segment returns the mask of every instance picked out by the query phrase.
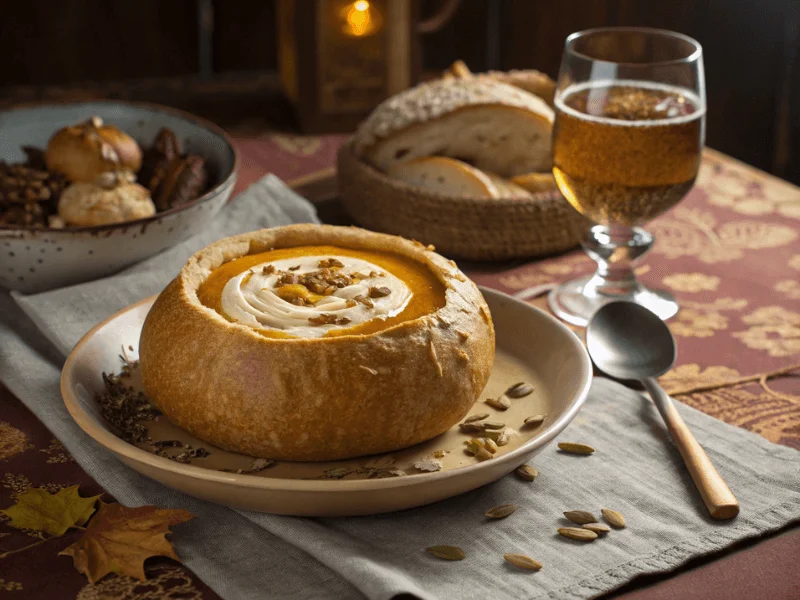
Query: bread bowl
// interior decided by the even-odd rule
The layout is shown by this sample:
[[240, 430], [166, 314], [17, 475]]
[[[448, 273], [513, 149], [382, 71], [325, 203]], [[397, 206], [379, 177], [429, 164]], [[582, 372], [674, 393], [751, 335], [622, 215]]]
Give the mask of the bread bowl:
[[[419, 243], [355, 228], [309, 225], [296, 225], [244, 234], [220, 241], [196, 253], [158, 298], [145, 321], [140, 342], [141, 372], [146, 393], [171, 421], [201, 439], [225, 449], [280, 460], [331, 460], [395, 450], [435, 437], [459, 421], [477, 399], [488, 378], [494, 355], [494, 332], [490, 312], [476, 286], [452, 263]], [[355, 297], [374, 287], [386, 287], [390, 292], [371, 298], [372, 308]], [[334, 283], [332, 292], [313, 286], [309, 279]], [[346, 281], [342, 287], [321, 271], [326, 269]], [[285, 286], [305, 287], [311, 296], [300, 293]]]

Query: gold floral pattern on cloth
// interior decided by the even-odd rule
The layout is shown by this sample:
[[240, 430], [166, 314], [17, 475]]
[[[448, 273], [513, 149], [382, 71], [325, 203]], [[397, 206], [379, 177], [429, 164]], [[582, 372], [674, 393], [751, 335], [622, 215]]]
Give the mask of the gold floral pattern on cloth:
[[796, 270], [800, 270], [800, 254], [796, 254], [791, 257], [788, 263], [789, 267]]
[[708, 275], [701, 273], [677, 273], [666, 276], [662, 279], [663, 284], [676, 291], [691, 293], [706, 291], [716, 291], [720, 282], [720, 277], [713, 275]]
[[41, 449], [38, 451], [48, 455], [47, 463], [51, 464], [69, 462], [75, 462], [74, 458], [68, 453], [59, 440], [53, 438], [48, 447]]
[[17, 455], [33, 447], [29, 441], [27, 435], [22, 431], [5, 422], [0, 422], [0, 462]]
[[747, 330], [733, 333], [734, 337], [738, 339], [749, 348], [766, 351], [773, 357], [795, 356], [800, 355], [800, 313], [793, 312], [780, 306], [767, 306], [758, 309], [742, 318], [743, 322], [750, 326]]
[[674, 335], [686, 337], [709, 337], [714, 336], [716, 332], [728, 329], [729, 319], [723, 311], [734, 311], [743, 309], [747, 304], [747, 300], [723, 297], [708, 303], [687, 301], [682, 303], [682, 307], [674, 319], [668, 322], [670, 329]]
[[314, 155], [320, 148], [322, 144], [320, 137], [289, 135], [275, 134], [270, 136], [270, 139], [284, 151], [290, 154], [296, 155], [309, 156]]
[[800, 283], [797, 279], [781, 280], [775, 284], [774, 289], [776, 291], [784, 294], [790, 298], [795, 299], [800, 299]]
[[742, 258], [745, 250], [758, 250], [784, 246], [795, 240], [798, 235], [795, 228], [785, 225], [754, 220], [740, 221], [731, 221], [720, 224], [712, 212], [680, 206], [655, 221], [648, 227], [656, 238], [653, 252], [660, 254], [672, 259], [690, 256], [709, 264], [732, 261]]
[[740, 214], [755, 216], [774, 214], [792, 218], [800, 218], [800, 190], [793, 185], [762, 173], [756, 172], [751, 168], [732, 160], [719, 161], [713, 160], [705, 160], [698, 175], [697, 184], [707, 195], [709, 204], [730, 209]]
[[20, 591], [24, 589], [22, 583], [14, 581], [8, 581], [4, 579], [0, 578], [0, 590], [5, 591]]
[[[679, 396], [679, 400], [689, 405], [726, 422], [758, 433], [770, 441], [800, 448], [800, 395], [782, 393], [778, 394], [770, 393], [754, 383], [730, 387], [726, 387]], [[668, 393], [696, 386], [707, 385], [735, 379], [741, 375], [738, 370], [723, 366], [710, 366], [704, 369], [696, 363], [680, 365], [658, 379]]]
[[76, 600], [202, 600], [202, 594], [193, 584], [192, 580], [185, 570], [175, 566], [167, 565], [147, 569], [147, 581], [139, 581], [130, 577], [113, 574], [94, 584], [88, 584], [77, 593]]

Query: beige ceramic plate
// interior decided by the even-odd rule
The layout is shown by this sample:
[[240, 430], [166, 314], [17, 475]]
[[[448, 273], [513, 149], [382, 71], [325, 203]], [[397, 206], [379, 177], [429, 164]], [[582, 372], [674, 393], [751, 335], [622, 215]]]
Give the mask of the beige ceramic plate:
[[[514, 431], [509, 444], [500, 448], [494, 458], [480, 463], [464, 452], [464, 441], [470, 437], [456, 427], [431, 441], [387, 455], [324, 463], [277, 463], [257, 473], [235, 473], [249, 468], [254, 458], [218, 449], [192, 437], [162, 417], [148, 424], [152, 440], [176, 440], [212, 451], [209, 456], [184, 464], [156, 455], [144, 445], [137, 447], [118, 438], [101, 415], [94, 396], [103, 389], [102, 372], [119, 372], [121, 346], [134, 348], [130, 358], [135, 358], [141, 327], [154, 298], [147, 299], [120, 312], [92, 329], [73, 349], [62, 371], [61, 391], [69, 413], [87, 434], [116, 454], [124, 462], [141, 473], [175, 489], [214, 502], [240, 508], [284, 514], [310, 516], [341, 516], [387, 512], [432, 503], [476, 488], [500, 478], [534, 456], [569, 424], [586, 398], [592, 377], [591, 361], [577, 336], [545, 312], [498, 292], [483, 290], [494, 320], [497, 336], [497, 352], [491, 379], [470, 414], [489, 413], [491, 420], [503, 422]], [[483, 403], [486, 398], [499, 396], [510, 385], [520, 381], [532, 383], [536, 390], [527, 397], [512, 400], [511, 409], [501, 412]], [[413, 464], [431, 458], [435, 451], [445, 451], [440, 472], [419, 472]], [[520, 426], [526, 416], [546, 413], [544, 424], [532, 429]], [[404, 475], [381, 478], [368, 476], [378, 470], [400, 470]], [[130, 384], [138, 385], [135, 369]], [[339, 480], [328, 477], [349, 473]]]

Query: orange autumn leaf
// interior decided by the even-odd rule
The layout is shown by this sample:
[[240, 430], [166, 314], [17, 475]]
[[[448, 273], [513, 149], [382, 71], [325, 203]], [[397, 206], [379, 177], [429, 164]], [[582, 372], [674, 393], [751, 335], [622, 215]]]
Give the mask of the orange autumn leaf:
[[9, 524], [14, 527], [22, 529], [30, 529], [47, 533], [54, 536], [62, 536], [69, 528], [77, 526], [81, 527], [86, 523], [94, 512], [94, 505], [99, 496], [81, 498], [78, 492], [79, 485], [62, 489], [53, 495], [43, 488], [31, 488], [18, 496], [15, 505], [0, 511], [11, 519]]
[[59, 553], [73, 557], [75, 568], [87, 576], [91, 583], [95, 583], [111, 572], [145, 580], [144, 563], [148, 557], [164, 556], [180, 561], [172, 545], [165, 537], [170, 532], [169, 527], [192, 519], [194, 515], [184, 510], [160, 509], [153, 506], [147, 506], [128, 508], [115, 503], [109, 504], [101, 502], [100, 507], [80, 540]]

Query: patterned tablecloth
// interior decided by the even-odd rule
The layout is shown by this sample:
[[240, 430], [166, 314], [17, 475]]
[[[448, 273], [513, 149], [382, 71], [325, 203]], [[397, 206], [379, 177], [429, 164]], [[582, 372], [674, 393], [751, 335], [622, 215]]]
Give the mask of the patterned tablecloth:
[[[683, 308], [669, 324], [679, 343], [679, 363], [661, 379], [668, 389], [679, 390], [776, 370], [800, 361], [800, 189], [712, 151], [707, 151], [697, 186], [682, 204], [647, 227], [656, 235], [656, 246], [637, 271], [644, 282], [671, 290]], [[219, 597], [184, 567], [165, 559], [148, 561], [148, 583], [113, 575], [92, 586], [72, 568], [72, 560], [57, 553], [74, 541], [74, 533], [21, 550], [41, 540], [36, 533], [13, 529], [0, 517], [0, 598], [154, 599], [171, 598], [186, 600]], [[56, 439], [17, 399], [0, 386], [0, 508], [12, 505], [14, 496], [33, 486], [55, 490], [79, 483], [84, 497], [103, 491], [75, 462]], [[793, 375], [683, 395], [679, 399], [717, 418], [759, 433], [771, 441], [800, 449], [800, 370]], [[787, 569], [770, 571], [770, 565], [793, 564], [800, 560], [800, 534], [796, 532], [761, 544], [750, 550], [641, 590], [650, 580], [626, 587], [625, 597], [681, 598], [702, 584], [705, 598], [752, 597], [751, 575], [731, 587], [743, 565], [761, 564], [757, 571], [774, 583], [771, 599], [790, 598], [799, 585], [790, 572], [785, 582], [775, 583]], [[288, 180], [332, 165], [342, 137], [308, 138], [275, 135], [237, 141], [241, 156], [240, 190], [269, 170]], [[562, 281], [590, 271], [594, 263], [578, 250], [542, 260], [488, 265], [464, 265], [476, 282], [511, 293], [536, 285]], [[547, 304], [541, 297], [532, 302], [543, 307]]]

